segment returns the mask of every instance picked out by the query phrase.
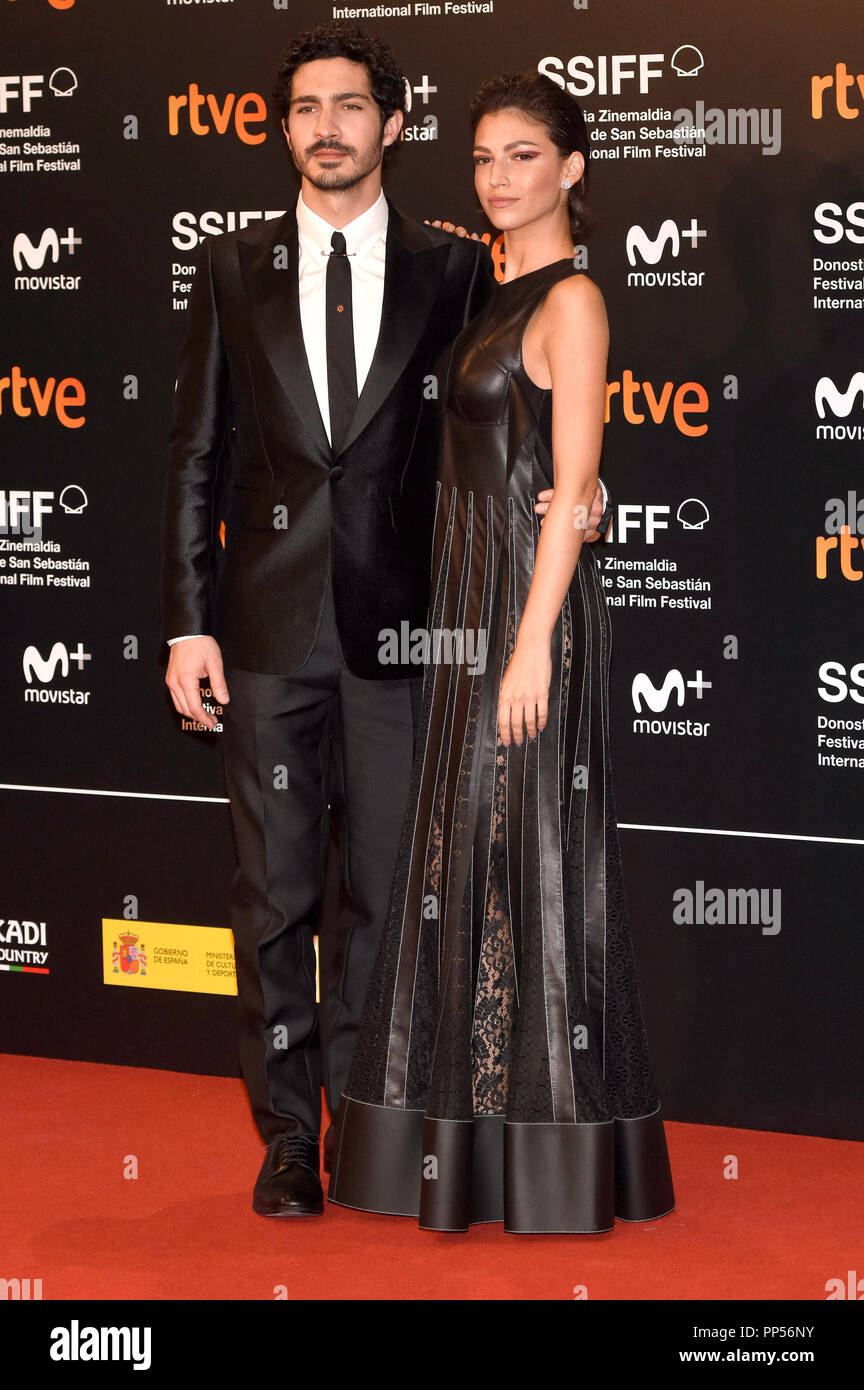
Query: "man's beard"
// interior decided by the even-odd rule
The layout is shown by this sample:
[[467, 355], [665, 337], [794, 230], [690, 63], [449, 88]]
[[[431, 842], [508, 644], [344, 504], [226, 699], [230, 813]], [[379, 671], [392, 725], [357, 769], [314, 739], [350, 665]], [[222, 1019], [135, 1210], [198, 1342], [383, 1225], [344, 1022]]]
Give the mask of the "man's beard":
[[[368, 152], [367, 160], [362, 164], [357, 164], [357, 151], [351, 147], [322, 144], [313, 147], [300, 171], [312, 186], [324, 191], [335, 190], [343, 191], [354, 187], [369, 175], [381, 163], [383, 151], [383, 141]], [[313, 173], [310, 166], [315, 153], [324, 149], [338, 149], [352, 161], [350, 169], [326, 169]]]

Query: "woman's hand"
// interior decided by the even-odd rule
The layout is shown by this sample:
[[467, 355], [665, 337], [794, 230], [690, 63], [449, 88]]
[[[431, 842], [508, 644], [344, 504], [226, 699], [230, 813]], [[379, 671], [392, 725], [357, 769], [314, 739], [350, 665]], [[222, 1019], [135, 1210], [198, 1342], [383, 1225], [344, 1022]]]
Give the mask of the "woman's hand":
[[509, 746], [512, 740], [518, 745], [523, 744], [523, 723], [529, 738], [533, 738], [546, 727], [548, 712], [548, 697], [551, 678], [551, 657], [549, 640], [535, 642], [518, 642], [506, 669], [499, 694], [498, 721], [499, 736], [504, 746]]

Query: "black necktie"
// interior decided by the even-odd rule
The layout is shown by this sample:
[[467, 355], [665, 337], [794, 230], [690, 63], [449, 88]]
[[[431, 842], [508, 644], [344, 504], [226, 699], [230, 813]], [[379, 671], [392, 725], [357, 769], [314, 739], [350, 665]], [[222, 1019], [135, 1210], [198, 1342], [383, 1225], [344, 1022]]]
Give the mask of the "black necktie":
[[344, 234], [334, 230], [331, 240], [332, 251], [328, 260], [326, 279], [326, 332], [328, 389], [331, 445], [334, 456], [338, 453], [352, 419], [358, 399], [353, 325], [351, 269]]

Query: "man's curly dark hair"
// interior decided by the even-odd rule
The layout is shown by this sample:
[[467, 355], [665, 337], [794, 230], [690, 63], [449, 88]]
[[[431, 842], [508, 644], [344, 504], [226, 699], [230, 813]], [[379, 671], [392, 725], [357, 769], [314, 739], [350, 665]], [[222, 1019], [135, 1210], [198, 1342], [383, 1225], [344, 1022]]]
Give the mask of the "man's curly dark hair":
[[[369, 74], [372, 95], [379, 107], [382, 127], [395, 111], [405, 112], [406, 101], [405, 82], [391, 50], [383, 41], [344, 21], [333, 21], [305, 31], [297, 36], [284, 52], [273, 91], [277, 114], [287, 123], [291, 97], [292, 80], [295, 72], [303, 64], [326, 58], [341, 57], [364, 66]], [[385, 158], [392, 146], [384, 150]]]

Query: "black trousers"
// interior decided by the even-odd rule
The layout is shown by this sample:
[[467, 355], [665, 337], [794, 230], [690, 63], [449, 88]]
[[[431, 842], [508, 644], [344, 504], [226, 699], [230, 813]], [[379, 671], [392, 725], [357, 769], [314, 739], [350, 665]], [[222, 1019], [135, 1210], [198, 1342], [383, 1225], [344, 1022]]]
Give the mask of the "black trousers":
[[[314, 648], [303, 668], [290, 676], [264, 675], [236, 669], [225, 670], [230, 697], [223, 716], [225, 766], [238, 863], [232, 886], [230, 912], [237, 971], [240, 1062], [255, 1121], [265, 1144], [282, 1134], [320, 1134], [322, 1081], [329, 1111], [334, 1116], [346, 1081], [362, 1006], [383, 927], [408, 797], [421, 680], [369, 681], [356, 678], [344, 665], [336, 630], [330, 583]], [[330, 800], [339, 804], [341, 855], [338, 906], [321, 925], [320, 1009], [316, 1004], [316, 965], [313, 937], [318, 927], [325, 884]]]

